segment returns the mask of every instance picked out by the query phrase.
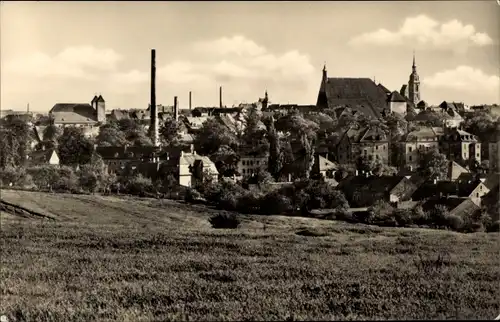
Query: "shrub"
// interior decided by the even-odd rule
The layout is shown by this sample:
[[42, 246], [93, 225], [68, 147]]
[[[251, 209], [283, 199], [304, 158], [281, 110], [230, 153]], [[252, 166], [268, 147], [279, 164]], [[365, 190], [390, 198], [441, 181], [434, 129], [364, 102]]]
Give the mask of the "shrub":
[[12, 183], [12, 186], [24, 186], [26, 182], [25, 180], [26, 178], [26, 173], [25, 169], [20, 167], [18, 168], [8, 166], [0, 170], [0, 182], [2, 187], [4, 187], [8, 186]]
[[50, 187], [59, 180], [59, 172], [57, 167], [51, 166], [36, 166], [27, 169], [28, 174], [32, 176], [33, 184], [39, 189], [46, 189]]
[[414, 217], [412, 211], [408, 209], [399, 209], [394, 212], [394, 219], [398, 227], [407, 227], [413, 224], [414, 222]]
[[133, 176], [126, 181], [126, 188], [125, 188], [128, 193], [133, 194], [144, 195], [144, 194], [152, 191], [153, 189], [153, 185], [151, 179], [143, 176], [140, 174], [138, 174]]
[[204, 200], [200, 192], [194, 189], [190, 188], [189, 187], [186, 191], [184, 198], [186, 202], [191, 203], [199, 203], [204, 202]]
[[234, 229], [238, 228], [240, 224], [240, 220], [233, 214], [219, 214], [210, 218], [209, 221], [211, 224], [213, 228], [222, 229]]
[[464, 225], [464, 222], [462, 218], [455, 215], [447, 214], [449, 215], [444, 216], [445, 225], [446, 227], [451, 229], [457, 231], [461, 230]]
[[79, 189], [78, 178], [72, 168], [67, 166], [61, 166], [57, 171], [57, 180], [53, 183], [52, 188], [57, 191], [77, 192]]
[[498, 220], [492, 223], [488, 226], [486, 231], [490, 233], [493, 232], [500, 232], [500, 221]]
[[291, 212], [295, 209], [294, 208], [292, 202], [288, 196], [279, 193], [279, 191], [274, 191], [269, 193], [262, 198], [260, 202], [260, 212], [263, 214], [281, 214]]
[[252, 193], [248, 192], [240, 196], [237, 200], [237, 209], [239, 212], [246, 213], [258, 213], [260, 209], [260, 198], [256, 195]]

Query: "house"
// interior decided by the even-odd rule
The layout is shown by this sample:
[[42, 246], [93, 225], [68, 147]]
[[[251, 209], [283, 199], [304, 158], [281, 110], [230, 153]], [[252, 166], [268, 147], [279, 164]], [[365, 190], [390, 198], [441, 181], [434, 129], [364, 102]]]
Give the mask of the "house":
[[341, 181], [337, 187], [337, 189], [343, 192], [347, 199], [351, 207], [368, 207], [372, 205], [378, 200], [383, 200], [387, 202], [395, 203], [410, 200], [413, 193], [418, 187], [410, 180], [403, 176], [352, 176]]
[[400, 144], [401, 145], [400, 150], [403, 154], [400, 158], [402, 165], [409, 169], [417, 169], [419, 165], [420, 159], [421, 154], [426, 151], [433, 149], [438, 149], [439, 145], [439, 137], [441, 133], [440, 128], [425, 127], [418, 130], [410, 132], [405, 136]]
[[467, 198], [447, 197], [441, 198], [428, 200], [422, 203], [422, 209], [427, 212], [432, 212], [438, 206], [443, 206], [449, 211], [450, 215], [458, 216], [463, 218], [464, 216], [471, 215], [481, 210], [480, 206], [472, 201], [472, 200]]
[[351, 127], [342, 135], [336, 148], [337, 154], [337, 162], [340, 164], [356, 164], [361, 158], [365, 158], [369, 160], [378, 160], [384, 164], [388, 164], [389, 158], [389, 144], [387, 135], [380, 129], [375, 127], [367, 127], [359, 129], [354, 127]]
[[261, 168], [267, 168], [268, 160], [268, 153], [248, 152], [242, 154], [237, 164], [237, 171], [240, 176], [249, 176], [257, 172]]
[[28, 157], [28, 162], [31, 166], [44, 165], [59, 165], [60, 160], [56, 150], [54, 149], [46, 149], [42, 146], [42, 150], [37, 151], [33, 151]]
[[471, 162], [471, 161], [481, 162], [481, 144], [476, 136], [465, 131], [454, 128], [452, 129], [446, 129], [440, 139], [440, 151], [447, 156], [450, 160]]
[[202, 182], [204, 178], [204, 175], [208, 174], [213, 181], [217, 181], [219, 174], [215, 165], [208, 157], [197, 155], [195, 151], [188, 153], [181, 151], [181, 153], [178, 162], [178, 171], [179, 185], [187, 187], [192, 187], [197, 185], [195, 184]]
[[316, 154], [314, 158], [314, 162], [311, 173], [312, 174], [322, 175], [325, 179], [329, 179], [334, 178], [335, 174], [335, 173], [338, 169], [338, 165], [324, 157], [320, 155]]
[[470, 182], [467, 181], [463, 182], [439, 181], [431, 182], [427, 182], [421, 185], [414, 193], [411, 198], [415, 201], [445, 197], [469, 198], [469, 199], [479, 206], [481, 205], [481, 198], [491, 190], [480, 180]]
[[154, 160], [155, 155], [159, 153], [157, 148], [153, 146], [125, 146], [115, 147], [112, 146], [108, 147], [96, 147], [95, 152], [100, 155], [104, 162], [107, 166], [109, 172], [119, 172], [125, 169], [128, 163], [138, 164], [144, 162], [150, 162]]
[[53, 106], [49, 113], [53, 123], [57, 126], [75, 126], [79, 127], [86, 126], [96, 126], [100, 124], [106, 123], [106, 118], [105, 101], [101, 95], [97, 96], [94, 96], [90, 104], [86, 103], [58, 103]]
[[452, 161], [449, 161], [447, 176], [446, 180], [451, 181], [456, 181], [463, 177], [468, 176], [470, 175], [470, 171], [460, 165], [454, 161], [450, 160]]
[[407, 100], [400, 94], [396, 91], [395, 91], [390, 94], [388, 98], [389, 104], [389, 108], [390, 112], [392, 112], [397, 113], [402, 115], [406, 114], [407, 108]]
[[382, 87], [377, 85], [374, 81], [368, 78], [332, 78], [328, 77], [326, 67], [323, 68], [323, 74], [316, 105], [320, 110], [328, 108], [344, 107], [348, 107], [361, 113], [368, 117], [378, 119], [389, 107], [386, 91]]

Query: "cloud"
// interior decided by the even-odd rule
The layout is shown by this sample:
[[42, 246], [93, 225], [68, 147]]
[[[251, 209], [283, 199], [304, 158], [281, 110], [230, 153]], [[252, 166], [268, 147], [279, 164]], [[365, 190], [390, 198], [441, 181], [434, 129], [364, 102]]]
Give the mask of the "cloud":
[[6, 72], [16, 74], [23, 74], [38, 78], [55, 77], [90, 79], [94, 79], [93, 71], [111, 71], [116, 69], [117, 63], [123, 58], [112, 49], [101, 49], [88, 46], [82, 46], [80, 47], [73, 47], [67, 48], [53, 56], [38, 52], [6, 62], [5, 66]]
[[468, 66], [459, 66], [455, 69], [442, 71], [435, 74], [422, 80], [425, 85], [431, 88], [453, 89], [454, 90], [469, 92], [489, 92], [498, 95], [500, 87], [500, 77], [495, 75], [488, 75], [479, 69]]
[[418, 16], [406, 18], [399, 30], [394, 31], [390, 31], [386, 29], [380, 29], [375, 31], [362, 34], [352, 38], [349, 44], [353, 46], [370, 45], [390, 46], [413, 45], [416, 43], [420, 45], [431, 45], [438, 48], [448, 47], [453, 45], [472, 46], [485, 46], [494, 43], [488, 34], [476, 31], [474, 26], [470, 24], [465, 24], [455, 19], [445, 23], [441, 23], [425, 15], [418, 15]]
[[314, 72], [314, 68], [311, 63], [309, 56], [293, 50], [280, 54], [271, 53], [264, 47], [242, 36], [235, 36], [230, 38], [224, 37], [220, 39], [198, 43], [193, 46], [196, 52], [201, 48], [212, 49], [210, 58], [206, 56], [192, 61], [175, 61], [160, 69], [158, 74], [173, 83], [183, 83], [200, 78], [213, 81], [220, 77], [235, 80], [239, 79], [254, 80], [272, 79], [280, 81], [294, 81], [293, 77], [310, 77]]
[[242, 56], [255, 56], [264, 54], [266, 51], [265, 47], [260, 46], [253, 41], [248, 39], [240, 35], [236, 35], [231, 37], [223, 37], [219, 39], [208, 41], [199, 42], [193, 45], [196, 51], [218, 55], [234, 54]]

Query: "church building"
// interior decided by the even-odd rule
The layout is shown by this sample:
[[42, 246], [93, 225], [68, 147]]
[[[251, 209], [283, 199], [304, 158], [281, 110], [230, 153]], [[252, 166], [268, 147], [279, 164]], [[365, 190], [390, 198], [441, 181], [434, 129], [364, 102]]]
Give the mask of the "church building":
[[408, 84], [404, 84], [400, 90], [400, 94], [407, 99], [409, 104], [414, 108], [421, 102], [420, 83], [419, 76], [417, 72], [415, 60], [415, 53], [413, 56], [412, 72], [410, 75]]

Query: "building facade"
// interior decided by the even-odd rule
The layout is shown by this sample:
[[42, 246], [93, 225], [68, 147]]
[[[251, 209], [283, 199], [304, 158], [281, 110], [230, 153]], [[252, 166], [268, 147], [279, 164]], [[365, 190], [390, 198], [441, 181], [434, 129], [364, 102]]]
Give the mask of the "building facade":
[[337, 157], [336, 161], [340, 164], [345, 164], [354, 165], [361, 159], [366, 159], [370, 161], [378, 160], [384, 164], [389, 164], [389, 143], [387, 135], [380, 129], [372, 127], [367, 127], [359, 129], [351, 128], [343, 134], [336, 149], [337, 153]]

